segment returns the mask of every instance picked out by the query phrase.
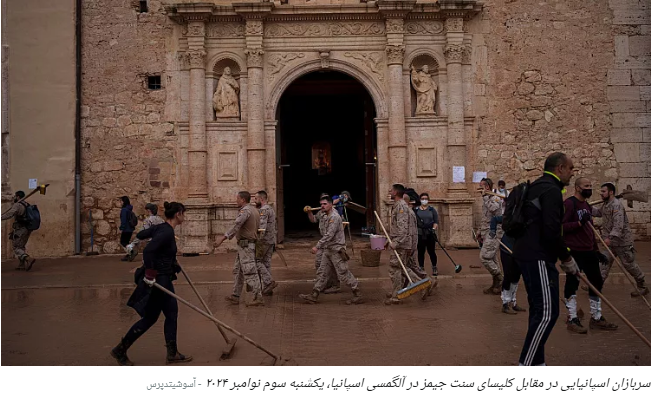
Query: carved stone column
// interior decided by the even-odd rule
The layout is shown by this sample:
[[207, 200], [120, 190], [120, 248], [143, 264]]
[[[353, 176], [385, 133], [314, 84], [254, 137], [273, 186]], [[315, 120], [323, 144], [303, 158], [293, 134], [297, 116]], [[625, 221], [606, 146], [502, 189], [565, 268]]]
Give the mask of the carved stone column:
[[187, 53], [190, 67], [189, 102], [189, 183], [188, 198], [196, 202], [206, 202], [208, 198], [208, 176], [206, 125], [206, 94], [205, 69], [206, 53], [204, 49], [205, 21], [189, 21], [188, 26], [188, 38], [189, 48]]
[[246, 21], [247, 45], [252, 44], [245, 49], [247, 60], [248, 84], [247, 90], [248, 94], [247, 105], [248, 109], [247, 136], [247, 170], [249, 191], [254, 192], [265, 188], [266, 184], [265, 160], [266, 154], [264, 120], [264, 83], [263, 64], [264, 52], [262, 48], [263, 21], [259, 19]]
[[387, 46], [386, 51], [388, 67], [389, 99], [390, 97], [389, 114], [389, 144], [390, 174], [391, 182], [396, 183], [404, 183], [408, 180], [407, 171], [407, 159], [406, 152], [407, 144], [405, 127], [403, 77], [402, 65], [404, 54], [404, 46]]
[[[467, 167], [466, 142], [464, 124], [464, 108], [462, 78], [462, 62], [464, 49], [463, 43], [463, 19], [460, 17], [448, 18], [446, 22], [447, 32], [447, 46], [443, 49], [447, 65], [447, 91], [448, 101], [447, 105], [448, 127], [448, 135], [447, 150], [449, 154], [449, 168], [448, 175], [449, 179], [448, 192], [448, 197], [467, 197], [466, 183], [455, 183], [453, 177], [453, 166]], [[467, 171], [465, 178], [467, 182]]]
[[473, 109], [473, 75], [471, 57], [472, 59], [472, 48], [470, 44], [465, 44], [463, 50], [463, 60], [462, 58], [463, 68], [462, 73], [463, 83], [464, 109], [464, 117], [470, 117], [474, 116]]

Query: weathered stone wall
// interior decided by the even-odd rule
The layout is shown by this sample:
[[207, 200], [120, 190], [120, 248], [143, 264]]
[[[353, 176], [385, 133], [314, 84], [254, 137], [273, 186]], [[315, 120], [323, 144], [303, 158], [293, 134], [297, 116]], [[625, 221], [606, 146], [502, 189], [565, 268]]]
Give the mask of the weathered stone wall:
[[[151, 201], [160, 203], [171, 198], [169, 188], [172, 166], [177, 145], [173, 120], [164, 120], [164, 106], [169, 86], [166, 76], [167, 54], [175, 54], [172, 31], [174, 24], [166, 15], [160, 1], [148, 1], [148, 13], [139, 13], [139, 2], [134, 0], [90, 0], [83, 2], [83, 29], [82, 172], [82, 213], [83, 250], [87, 250], [90, 244], [89, 213], [94, 227], [95, 249], [105, 253], [119, 252], [119, 206], [115, 198], [125, 195], [130, 197], [136, 214], [145, 214], [144, 204]], [[148, 75], [161, 75], [161, 90], [148, 90], [147, 79]]]
[[[590, 177], [596, 187], [607, 181], [615, 181], [621, 188], [631, 183], [635, 189], [649, 189], [649, 128], [649, 113], [649, 90], [642, 86], [649, 84], [649, 24], [649, 12], [641, 1], [610, 1], [609, 7], [603, 2], [592, 0], [529, 2], [501, 0], [488, 0], [483, 11], [471, 24], [473, 31], [473, 56], [478, 65], [475, 71], [475, 112], [479, 122], [475, 138], [476, 146], [471, 153], [477, 170], [486, 171], [495, 182], [502, 177], [510, 188], [520, 180], [533, 179], [540, 174], [546, 154], [559, 150], [571, 155], [580, 175]], [[638, 238], [645, 238], [649, 222], [649, 204], [639, 204], [629, 215]], [[480, 199], [476, 206], [480, 212]]]
[[[617, 189], [625, 189], [629, 184], [635, 189], [650, 191], [650, 88], [651, 84], [650, 71], [650, 2], [646, 0], [609, 0], [609, 6], [613, 14], [611, 30], [614, 42], [613, 63], [609, 66], [606, 98], [609, 102], [612, 122], [611, 141], [618, 165]], [[637, 236], [650, 236], [650, 203], [634, 203], [634, 209], [628, 209], [628, 217]]]

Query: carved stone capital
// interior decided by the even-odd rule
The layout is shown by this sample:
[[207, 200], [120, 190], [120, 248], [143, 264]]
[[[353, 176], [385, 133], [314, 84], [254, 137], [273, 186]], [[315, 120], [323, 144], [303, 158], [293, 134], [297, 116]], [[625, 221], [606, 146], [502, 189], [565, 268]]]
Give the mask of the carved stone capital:
[[462, 59], [462, 63], [465, 64], [471, 64], [472, 47], [470, 46], [464, 46], [463, 48]]
[[461, 17], [453, 17], [451, 18], [447, 18], [445, 24], [445, 25], [447, 32], [463, 32], [464, 23], [463, 22], [463, 18]]
[[247, 57], [247, 68], [263, 68], [263, 59], [264, 51], [260, 48], [248, 48], [244, 50]]
[[448, 64], [453, 63], [461, 63], [463, 59], [463, 54], [464, 48], [462, 45], [458, 45], [450, 44], [445, 47], [444, 51], [445, 59]]
[[206, 52], [202, 50], [191, 50], [186, 53], [189, 60], [189, 65], [191, 69], [205, 69], [205, 62]]
[[205, 35], [205, 22], [203, 21], [190, 21], [187, 23], [186, 36], [191, 37], [204, 37]]
[[263, 21], [259, 19], [250, 19], [246, 21], [246, 26], [245, 30], [247, 35], [257, 35], [259, 36], [263, 35]]
[[403, 62], [405, 50], [405, 46], [397, 46], [387, 45], [386, 48], [387, 64], [389, 65], [398, 64], [402, 64]]
[[386, 33], [404, 33], [404, 23], [403, 19], [386, 19], [385, 23], [386, 27]]

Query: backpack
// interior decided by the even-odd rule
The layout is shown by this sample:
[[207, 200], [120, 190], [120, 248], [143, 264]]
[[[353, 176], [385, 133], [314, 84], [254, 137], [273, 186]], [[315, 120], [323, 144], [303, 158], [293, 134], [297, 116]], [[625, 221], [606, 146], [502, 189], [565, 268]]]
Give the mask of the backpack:
[[527, 227], [531, 222], [527, 221], [523, 213], [523, 209], [526, 204], [530, 185], [530, 180], [519, 184], [512, 190], [505, 202], [505, 209], [502, 224], [502, 228], [506, 235], [513, 238], [517, 238], [523, 235]]
[[137, 225], [138, 223], [138, 219], [136, 215], [133, 211], [130, 211], [128, 215], [127, 223], [134, 229]]
[[411, 205], [414, 207], [420, 205], [420, 197], [416, 191], [412, 188], [407, 188], [404, 192], [404, 194], [408, 195], [411, 201]]
[[41, 220], [40, 213], [36, 205], [31, 205], [26, 202], [20, 202], [25, 208], [25, 212], [20, 222], [30, 231], [38, 230], [40, 228], [40, 224]]

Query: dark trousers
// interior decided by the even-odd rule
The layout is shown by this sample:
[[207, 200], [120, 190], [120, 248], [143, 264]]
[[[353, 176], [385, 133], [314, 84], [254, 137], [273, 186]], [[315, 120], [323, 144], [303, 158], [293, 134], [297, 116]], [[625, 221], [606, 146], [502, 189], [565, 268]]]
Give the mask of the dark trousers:
[[[125, 340], [132, 344], [152, 326], [158, 319], [161, 312], [165, 315], [164, 329], [165, 341], [177, 341], [177, 325], [178, 307], [176, 299], [155, 288], [154, 286], [152, 290], [146, 306], [144, 316], [134, 324], [124, 337]], [[175, 293], [171, 274], [158, 274], [156, 278], [156, 282], [168, 290]]]
[[430, 235], [423, 237], [421, 234], [419, 237], [417, 246], [418, 252], [418, 263], [420, 268], [424, 270], [425, 251], [427, 252], [430, 258], [432, 266], [432, 269], [436, 269], [437, 265], [437, 256], [435, 250], [435, 241], [429, 230]]
[[[579, 268], [586, 276], [593, 286], [600, 291], [602, 290], [603, 282], [599, 264], [599, 259], [595, 251], [571, 251], [570, 253], [575, 260]], [[564, 290], [564, 296], [567, 299], [576, 294], [576, 292], [579, 286], [579, 281], [578, 276], [567, 274]], [[594, 297], [598, 296], [593, 291], [589, 289], [589, 296]]]
[[550, 263], [541, 260], [521, 261], [516, 259], [519, 264], [526, 290], [528, 295], [529, 311], [528, 328], [523, 348], [520, 356], [519, 363], [526, 366], [545, 365], [544, 348], [545, 344], [557, 320], [559, 313], [558, 279], [559, 275], [554, 263]]
[[516, 285], [519, 281], [521, 276], [521, 270], [518, 264], [511, 255], [501, 248], [500, 250], [500, 254], [504, 275], [503, 282], [502, 286], [503, 290], [509, 290], [512, 283]]
[[122, 232], [120, 238], [120, 242], [121, 246], [126, 247], [130, 242], [133, 232], [124, 232], [126, 231]]

